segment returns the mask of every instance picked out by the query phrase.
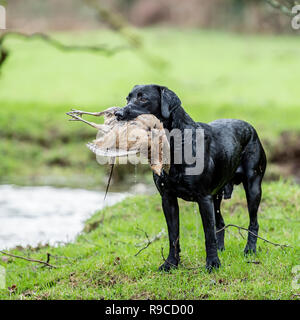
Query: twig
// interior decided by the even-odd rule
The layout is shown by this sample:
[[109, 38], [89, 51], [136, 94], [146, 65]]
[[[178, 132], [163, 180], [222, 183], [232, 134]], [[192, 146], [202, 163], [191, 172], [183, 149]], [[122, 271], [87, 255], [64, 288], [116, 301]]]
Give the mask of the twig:
[[283, 4], [276, 0], [265, 0], [268, 4], [272, 6], [273, 8], [278, 9], [286, 15], [291, 17], [292, 16], [293, 16], [292, 10], [291, 10], [293, 6], [294, 6], [298, 3], [295, 1], [290, 1], [290, 8], [287, 6]]
[[225, 226], [217, 231], [215, 232], [218, 233], [228, 228], [229, 227], [234, 227], [239, 229], [240, 232], [240, 230], [244, 230], [246, 231], [252, 235], [262, 240], [275, 246], [278, 246], [282, 248], [286, 247], [291, 248], [293, 247], [291, 246], [272, 242], [259, 236], [246, 228], [242, 227], [233, 224], [229, 224]]
[[22, 38], [29, 39], [39, 38], [60, 50], [67, 51], [77, 51], [75, 50], [83, 51], [102, 52], [108, 55], [114, 54], [115, 53], [125, 48], [126, 47], [118, 47], [110, 49], [104, 46], [105, 45], [99, 46], [88, 46], [84, 45], [80, 46], [76, 45], [67, 45], [62, 43], [46, 34], [42, 33], [24, 34], [26, 33], [16, 32], [4, 32], [0, 37], [0, 45], [4, 43], [2, 42], [8, 37], [18, 37]]
[[167, 61], [161, 57], [153, 55], [153, 53], [149, 53], [145, 49], [143, 45], [143, 40], [139, 34], [129, 25], [123, 17], [109, 10], [102, 5], [101, 1], [95, 0], [82, 0], [86, 5], [95, 10], [100, 21], [105, 23], [108, 27], [122, 36], [127, 42], [131, 48], [135, 49], [135, 53], [139, 55], [141, 59], [142, 59], [153, 67], [160, 70], [161, 73], [168, 65]]
[[142, 41], [139, 35], [130, 28], [128, 24], [123, 17], [109, 10], [100, 4], [102, 3], [97, 0], [82, 0], [85, 4], [91, 8], [96, 11], [98, 19], [105, 23], [106, 23], [109, 28], [117, 32], [125, 38], [129, 45], [135, 48], [141, 47]]
[[4, 40], [8, 37], [18, 37], [28, 39], [40, 38], [44, 41], [60, 50], [65, 51], [86, 51], [96, 53], [100, 52], [109, 56], [110, 55], [114, 54], [119, 51], [124, 49], [127, 47], [118, 47], [110, 49], [104, 46], [88, 46], [84, 45], [80, 46], [74, 45], [67, 45], [62, 43], [46, 34], [42, 33], [26, 34], [19, 32], [4, 32], [0, 37], [0, 68], [1, 68], [9, 55], [9, 51], [5, 48], [3, 44]]
[[[156, 235], [152, 238], [150, 239], [146, 231], [142, 230], [143, 229], [137, 228], [140, 230], [144, 233], [147, 239], [143, 244], [145, 243], [147, 244], [137, 252], [134, 256], [135, 256], [139, 255], [142, 251], [148, 248], [154, 241], [159, 240], [164, 234], [165, 236], [165, 230], [163, 229]], [[135, 245], [138, 246], [143, 245], [141, 244]]]
[[239, 231], [240, 236], [244, 239], [244, 238], [243, 234], [242, 234], [240, 229], [238, 229]]
[[45, 261], [34, 259], [29, 258], [21, 256], [15, 255], [5, 252], [1, 250], [0, 251], [1, 254], [9, 256], [15, 258], [22, 259], [27, 261], [39, 263], [52, 268], [57, 268], [56, 266], [52, 265], [49, 263], [50, 259], [50, 255], [51, 254], [47, 253], [47, 261]]
[[146, 239], [144, 242], [134, 245], [137, 247], [144, 245], [144, 244], [150, 242], [148, 241], [153, 242], [160, 239], [160, 238], [166, 234], [165, 231], [165, 229], [162, 229], [158, 234], [151, 238], [151, 240], [149, 240], [149, 238], [146, 232], [143, 230], [139, 228], [138, 229], [143, 232], [144, 232], [146, 237], [147, 237], [147, 241]]

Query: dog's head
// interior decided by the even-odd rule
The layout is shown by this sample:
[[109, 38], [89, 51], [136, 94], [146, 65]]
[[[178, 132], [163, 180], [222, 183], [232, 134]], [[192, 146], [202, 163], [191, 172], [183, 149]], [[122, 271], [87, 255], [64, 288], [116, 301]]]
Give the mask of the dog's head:
[[126, 121], [131, 120], [142, 114], [152, 114], [162, 121], [164, 121], [170, 117], [170, 115], [176, 108], [181, 106], [181, 101], [174, 92], [165, 87], [157, 85], [136, 85], [132, 90], [127, 97], [127, 105], [119, 110], [115, 114], [118, 120], [124, 120]]

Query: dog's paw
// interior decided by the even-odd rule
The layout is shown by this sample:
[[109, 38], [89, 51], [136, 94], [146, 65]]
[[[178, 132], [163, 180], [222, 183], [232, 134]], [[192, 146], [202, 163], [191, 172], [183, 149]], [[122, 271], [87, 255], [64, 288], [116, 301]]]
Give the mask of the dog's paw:
[[221, 251], [225, 250], [224, 239], [224, 230], [222, 231], [217, 233], [217, 248], [220, 252]]
[[224, 244], [219, 244], [218, 243], [217, 248], [219, 251], [224, 251], [225, 249], [225, 248]]
[[169, 272], [172, 269], [176, 269], [178, 266], [178, 264], [168, 263], [170, 262], [166, 261], [159, 267], [159, 271]]
[[256, 245], [251, 245], [247, 243], [247, 244], [244, 250], [244, 255], [247, 255], [254, 254], [255, 256], [256, 252]]
[[206, 268], [209, 273], [213, 271], [214, 269], [218, 269], [221, 265], [220, 261], [218, 257], [214, 257], [212, 258], [207, 258], [206, 263]]

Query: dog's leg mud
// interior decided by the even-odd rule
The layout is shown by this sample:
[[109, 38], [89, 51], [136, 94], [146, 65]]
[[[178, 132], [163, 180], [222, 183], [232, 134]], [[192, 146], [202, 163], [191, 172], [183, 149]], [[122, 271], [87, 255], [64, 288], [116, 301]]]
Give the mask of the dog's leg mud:
[[178, 201], [176, 197], [168, 195], [162, 195], [162, 204], [163, 210], [166, 220], [168, 229], [169, 241], [169, 253], [168, 257], [164, 263], [159, 267], [159, 270], [164, 271], [168, 271], [172, 268], [177, 267], [180, 259], [179, 255], [180, 251], [179, 238], [179, 212]]
[[[217, 231], [223, 228], [225, 225], [223, 218], [221, 214], [221, 208], [220, 210], [222, 199], [222, 194], [218, 194], [213, 197], [215, 214], [216, 227], [216, 231]], [[225, 234], [225, 230], [223, 230], [221, 231], [216, 233], [217, 243], [217, 249], [221, 251], [225, 250], [224, 240]]]
[[209, 195], [210, 196], [201, 197], [198, 202], [200, 212], [202, 220], [205, 235], [206, 255], [206, 267], [209, 272], [220, 267], [221, 263], [218, 257], [217, 248], [217, 241], [215, 229], [214, 206], [213, 197]]

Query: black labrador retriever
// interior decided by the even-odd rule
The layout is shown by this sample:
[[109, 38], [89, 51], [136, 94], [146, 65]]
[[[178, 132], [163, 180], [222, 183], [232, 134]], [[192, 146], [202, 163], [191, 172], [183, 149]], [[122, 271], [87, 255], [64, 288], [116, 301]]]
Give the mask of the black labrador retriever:
[[[261, 198], [261, 185], [266, 167], [266, 155], [255, 129], [248, 123], [240, 120], [228, 119], [217, 120], [207, 124], [193, 121], [189, 115], [185, 112], [177, 95], [172, 91], [165, 87], [157, 85], [136, 85], [127, 97], [127, 105], [115, 114], [118, 120], [131, 120], [142, 114], [153, 114], [162, 121], [165, 129], [170, 132], [174, 129], [178, 129], [183, 133], [185, 129], [195, 130], [200, 128], [204, 134], [204, 155], [202, 172], [196, 175], [187, 174], [187, 169], [191, 165], [184, 162], [180, 164], [174, 162], [174, 139], [170, 140], [171, 152], [171, 165], [169, 174], [164, 173], [160, 176], [154, 174], [154, 181], [162, 199], [162, 206], [167, 223], [169, 238], [169, 256], [159, 270], [168, 271], [171, 267], [178, 266], [180, 249], [179, 238], [179, 216], [178, 197], [188, 201], [198, 202], [205, 235], [206, 255], [206, 267], [209, 271], [220, 266], [217, 250], [224, 250], [224, 222], [220, 210], [221, 200], [230, 198], [233, 190], [233, 185], [243, 183], [246, 195], [250, 220], [249, 230], [257, 236], [259, 227], [257, 219], [257, 213]], [[246, 254], [256, 252], [257, 237], [248, 232], [248, 240], [244, 252]], [[195, 145], [195, 135], [191, 135], [190, 140], [182, 139], [182, 144], [192, 142], [194, 153]]]

